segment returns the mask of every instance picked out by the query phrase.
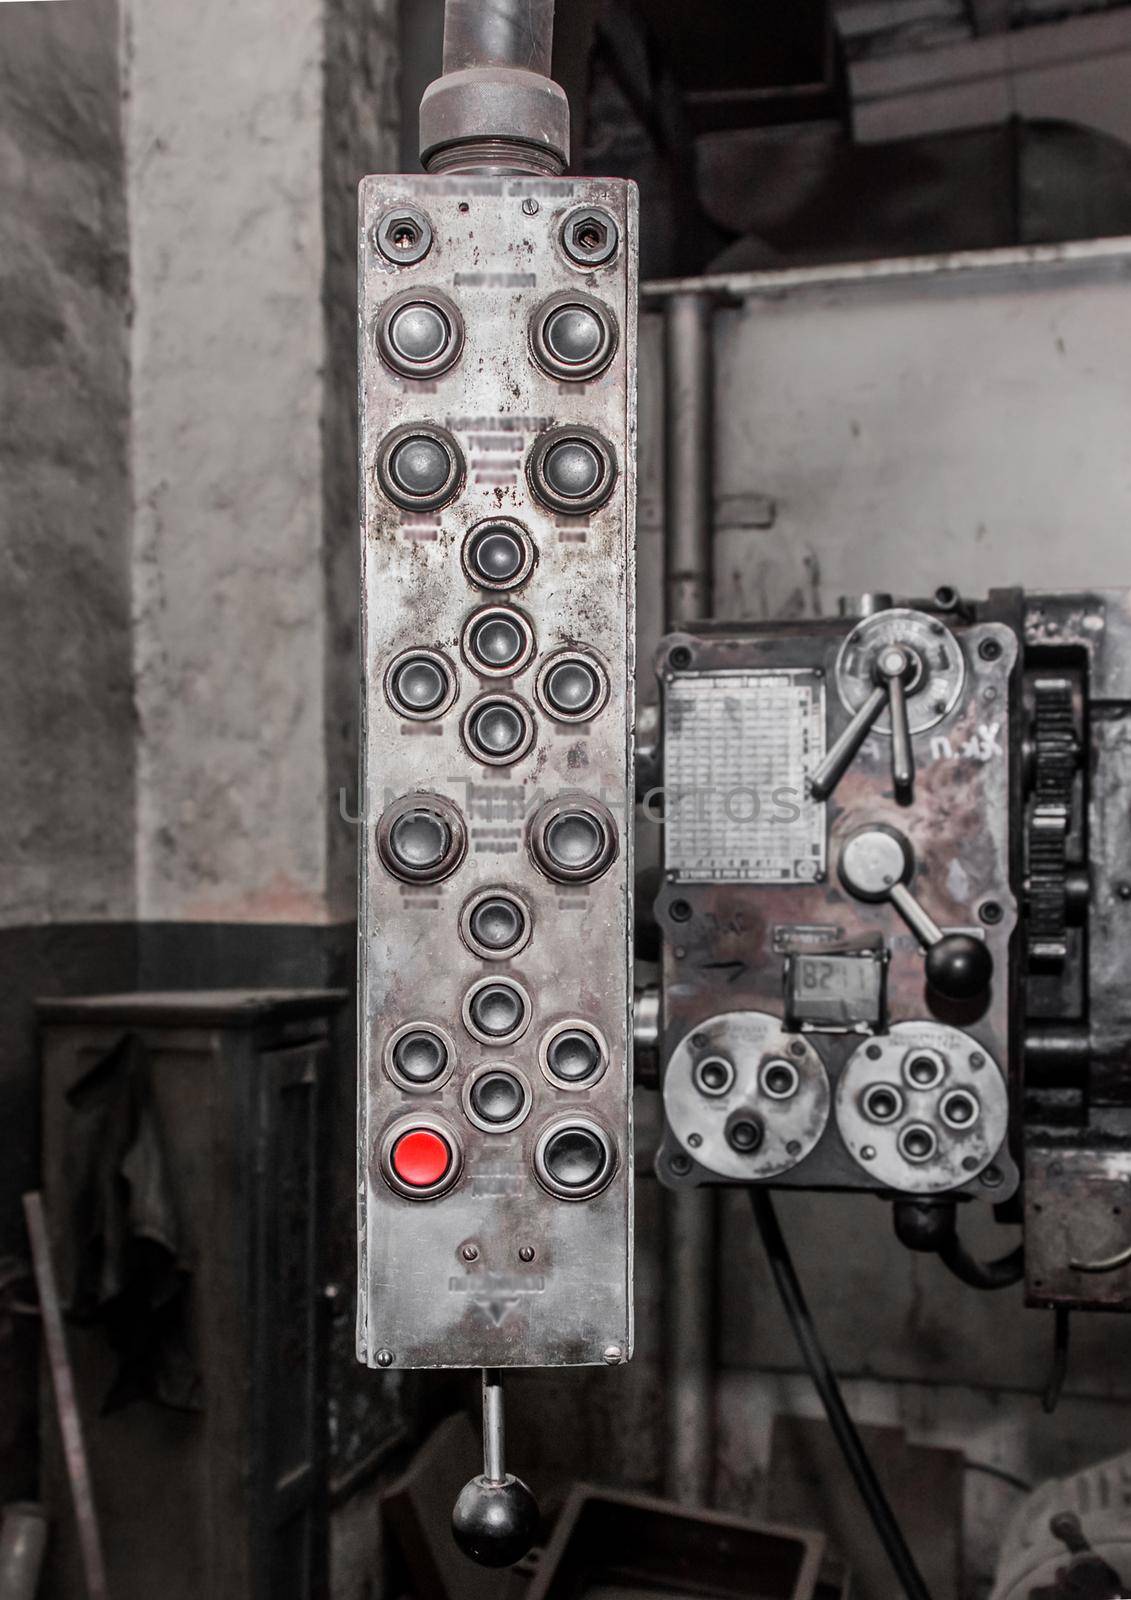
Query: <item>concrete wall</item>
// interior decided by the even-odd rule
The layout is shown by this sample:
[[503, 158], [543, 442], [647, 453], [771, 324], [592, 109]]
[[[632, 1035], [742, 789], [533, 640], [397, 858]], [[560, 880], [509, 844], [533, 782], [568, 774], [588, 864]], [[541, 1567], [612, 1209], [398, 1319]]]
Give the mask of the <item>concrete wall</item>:
[[323, 23], [321, 0], [206, 0], [201, 5], [130, 4], [127, 147], [132, 279], [134, 653], [138, 715], [138, 904], [143, 920], [325, 921], [321, 419], [324, 358], [321, 103]]
[[117, 0], [90, 0], [82, 6], [6, 5], [0, 13], [0, 538], [5, 556], [0, 602], [0, 750], [0, 820], [4, 841], [0, 893], [0, 926], [133, 915], [134, 770], [130, 654], [130, 576], [127, 507], [128, 390], [127, 337], [128, 262], [120, 110]]

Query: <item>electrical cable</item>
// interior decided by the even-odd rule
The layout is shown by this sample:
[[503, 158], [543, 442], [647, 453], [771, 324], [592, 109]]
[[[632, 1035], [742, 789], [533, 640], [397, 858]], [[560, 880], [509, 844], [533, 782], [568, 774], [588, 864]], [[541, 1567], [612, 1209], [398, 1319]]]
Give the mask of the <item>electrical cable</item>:
[[1016, 1284], [1024, 1277], [1024, 1251], [1020, 1245], [1001, 1257], [983, 1262], [970, 1255], [959, 1238], [955, 1230], [940, 1239], [937, 1251], [939, 1258], [956, 1277], [969, 1286], [985, 1290], [996, 1290]]
[[752, 1207], [772, 1273], [802, 1355], [825, 1410], [828, 1422], [907, 1600], [931, 1600], [929, 1592], [846, 1407], [838, 1383], [822, 1347], [776, 1215], [769, 1190], [754, 1186], [750, 1191]]
[[1027, 1494], [1032, 1492], [1034, 1486], [1023, 1478], [993, 1464], [966, 1458], [963, 1464], [966, 1471], [982, 1474], [1000, 1481], [1016, 1490]]

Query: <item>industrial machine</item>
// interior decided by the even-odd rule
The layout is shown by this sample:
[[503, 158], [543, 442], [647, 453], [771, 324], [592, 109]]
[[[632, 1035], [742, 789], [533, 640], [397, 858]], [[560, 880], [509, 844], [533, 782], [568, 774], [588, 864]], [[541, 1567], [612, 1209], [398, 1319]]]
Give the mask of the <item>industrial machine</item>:
[[[828, 619], [748, 624], [706, 621], [694, 558], [705, 515], [686, 472], [669, 496], [669, 627], [656, 656], [661, 715], [634, 757], [635, 191], [624, 180], [567, 178], [568, 110], [549, 73], [553, 4], [447, 0], [444, 67], [420, 111], [424, 176], [365, 179], [360, 204], [360, 282], [364, 837], [360, 921], [359, 1358], [374, 1368], [483, 1368], [485, 1467], [456, 1505], [455, 1536], [474, 1559], [503, 1565], [525, 1551], [536, 1527], [532, 1496], [504, 1465], [501, 1372], [509, 1366], [621, 1363], [632, 1355], [633, 824], [638, 808], [664, 828], [660, 886], [637, 931], [660, 942], [660, 985], [635, 997], [637, 1073], [663, 1096], [657, 1175], [670, 1189], [746, 1185], [815, 1381], [908, 1595], [925, 1593], [819, 1351], [768, 1196], [773, 1187], [871, 1191], [890, 1199], [898, 1237], [983, 1289], [1025, 1280], [1030, 1304], [1055, 1308], [1062, 1357], [1071, 1308], [1131, 1309], [1131, 1249], [1124, 1198], [1131, 1167], [1130, 1006], [1120, 956], [1130, 932], [1131, 602], [1125, 594], [864, 595]], [[695, 405], [703, 307], [675, 305], [691, 336], [673, 346], [668, 428]], [[961, 1215], [972, 1204], [1025, 1225], [1024, 1246], [987, 1263], [963, 1247]], [[708, 453], [700, 414], [676, 438], [668, 474]]]

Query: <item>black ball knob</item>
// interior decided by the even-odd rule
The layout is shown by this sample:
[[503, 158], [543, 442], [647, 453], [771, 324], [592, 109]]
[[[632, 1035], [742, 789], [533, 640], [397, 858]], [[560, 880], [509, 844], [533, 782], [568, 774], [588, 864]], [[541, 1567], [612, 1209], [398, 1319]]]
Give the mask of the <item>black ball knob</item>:
[[502, 1482], [493, 1482], [483, 1476], [474, 1477], [465, 1485], [456, 1502], [452, 1517], [452, 1531], [456, 1544], [466, 1557], [481, 1565], [495, 1568], [513, 1565], [529, 1551], [539, 1531], [540, 1517], [536, 1500], [525, 1483], [508, 1474]]
[[957, 1000], [972, 999], [984, 993], [989, 987], [993, 973], [993, 958], [985, 943], [972, 935], [955, 933], [947, 935], [930, 947], [926, 955], [925, 966], [928, 983], [939, 995]]

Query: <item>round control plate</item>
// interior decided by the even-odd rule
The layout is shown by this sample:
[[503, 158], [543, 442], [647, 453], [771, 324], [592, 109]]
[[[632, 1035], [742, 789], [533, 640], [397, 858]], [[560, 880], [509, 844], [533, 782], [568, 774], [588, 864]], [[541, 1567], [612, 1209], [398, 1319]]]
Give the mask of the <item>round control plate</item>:
[[[908, 722], [912, 736], [933, 727], [954, 708], [962, 693], [966, 674], [965, 660], [954, 634], [936, 618], [910, 608], [888, 608], [860, 621], [846, 637], [838, 654], [835, 673], [838, 692], [845, 705], [855, 713], [876, 688], [875, 663], [885, 646], [897, 644], [912, 652], [919, 667], [909, 686], [906, 698]], [[883, 710], [873, 725], [873, 731], [891, 736], [890, 710]]]
[[877, 1184], [908, 1194], [936, 1194], [960, 1188], [979, 1176], [993, 1160], [1008, 1132], [1008, 1098], [1004, 1078], [996, 1062], [976, 1040], [961, 1030], [933, 1022], [919, 1021], [894, 1024], [889, 1034], [861, 1044], [850, 1057], [836, 1088], [836, 1117], [843, 1141], [855, 1161]]
[[[665, 1116], [675, 1138], [699, 1166], [718, 1176], [737, 1182], [775, 1177], [793, 1168], [813, 1150], [828, 1123], [831, 1095], [823, 1061], [808, 1040], [783, 1030], [779, 1019], [761, 1012], [721, 1013], [702, 1022], [680, 1041], [667, 1064], [663, 1089]], [[748, 1148], [739, 1148], [749, 1137], [747, 1123], [761, 1133]], [[733, 1077], [716, 1064], [733, 1066]], [[706, 1061], [706, 1076], [697, 1070]]]

